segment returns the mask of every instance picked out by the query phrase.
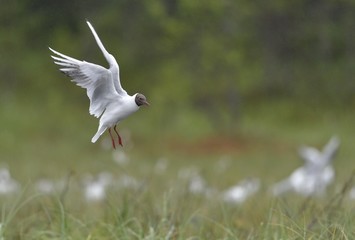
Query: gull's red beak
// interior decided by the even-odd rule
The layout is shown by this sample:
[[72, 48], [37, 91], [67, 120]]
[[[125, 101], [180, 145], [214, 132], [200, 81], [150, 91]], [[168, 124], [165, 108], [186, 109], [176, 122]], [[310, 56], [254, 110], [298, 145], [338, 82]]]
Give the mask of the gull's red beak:
[[145, 101], [144, 100], [143, 105], [150, 106], [149, 102]]

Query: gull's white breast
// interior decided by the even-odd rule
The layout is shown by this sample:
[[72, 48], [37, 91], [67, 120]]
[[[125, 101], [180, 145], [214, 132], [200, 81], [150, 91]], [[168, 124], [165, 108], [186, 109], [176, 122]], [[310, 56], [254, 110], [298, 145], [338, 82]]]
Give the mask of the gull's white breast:
[[138, 110], [139, 108], [135, 101], [135, 96], [136, 95], [132, 96], [127, 95], [116, 101], [111, 102], [107, 107], [106, 110], [102, 116], [102, 122], [109, 126], [111, 125], [112, 126], [116, 124], [123, 119], [127, 117]]

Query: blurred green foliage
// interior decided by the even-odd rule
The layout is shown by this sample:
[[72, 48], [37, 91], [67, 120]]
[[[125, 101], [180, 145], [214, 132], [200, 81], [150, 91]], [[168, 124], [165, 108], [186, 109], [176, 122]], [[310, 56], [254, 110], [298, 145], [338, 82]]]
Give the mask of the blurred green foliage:
[[354, 106], [355, 81], [353, 80], [355, 60], [354, 21], [355, 2], [351, 1], [262, 1], [224, 0], [220, 1], [162, 0], [139, 1], [135, 0], [74, 1], [70, 0], [55, 1], [33, 0], [17, 1], [1, 0], [0, 19], [0, 92], [0, 102], [31, 105], [50, 113], [63, 112], [69, 101], [73, 109], [87, 107], [88, 102], [81, 90], [76, 89], [64, 76], [60, 75], [49, 56], [48, 45], [72, 57], [106, 65], [84, 20], [91, 20], [107, 49], [115, 55], [120, 65], [123, 85], [130, 94], [139, 91], [148, 96], [152, 105], [147, 118], [150, 125], [171, 130], [171, 126], [185, 128], [190, 117], [193, 125], [201, 125], [207, 129], [215, 129], [228, 132], [236, 127], [240, 115], [248, 104], [261, 104], [270, 100], [285, 101], [288, 109], [295, 104], [305, 107], [347, 109]]
[[[334, 134], [338, 134], [342, 142], [339, 156], [335, 163], [338, 182], [344, 183], [352, 170], [355, 151], [353, 143], [355, 93], [355, 28], [355, 1], [347, 0], [289, 0], [256, 1], [234, 0], [99, 0], [0, 0], [0, 143], [0, 165], [6, 164], [15, 178], [24, 185], [41, 177], [60, 178], [73, 172], [74, 184], [81, 189], [80, 180], [85, 174], [108, 170], [118, 174], [127, 173], [147, 180], [149, 190], [142, 193], [127, 192], [112, 195], [109, 201], [95, 209], [78, 201], [76, 188], [71, 187], [68, 196], [70, 204], [65, 210], [56, 199], [38, 198], [27, 206], [12, 221], [6, 214], [6, 204], [2, 208], [3, 220], [11, 221], [9, 237], [18, 234], [49, 237], [61, 227], [61, 239], [75, 233], [89, 240], [101, 235], [110, 227], [117, 229], [117, 237], [135, 233], [147, 237], [148, 228], [152, 237], [157, 229], [164, 237], [166, 220], [180, 222], [176, 231], [184, 236], [191, 234], [207, 234], [203, 238], [243, 236], [251, 238], [263, 235], [267, 238], [297, 238], [306, 232], [302, 224], [313, 218], [316, 208], [310, 205], [309, 213], [292, 218], [292, 214], [283, 216], [283, 207], [260, 194], [244, 208], [230, 208], [196, 198], [186, 198], [186, 193], [170, 183], [177, 175], [177, 171], [187, 166], [198, 166], [211, 184], [218, 188], [223, 189], [246, 177], [257, 176], [268, 186], [284, 177], [301, 164], [298, 160], [296, 148], [302, 143], [320, 147]], [[129, 93], [142, 92], [148, 97], [151, 107], [138, 112], [127, 121], [121, 122], [119, 128], [124, 135], [124, 151], [133, 159], [132, 164], [125, 167], [117, 167], [112, 160], [114, 152], [106, 135], [95, 146], [89, 142], [97, 127], [97, 119], [88, 116], [88, 100], [85, 92], [60, 73], [50, 57], [48, 46], [70, 56], [107, 66], [85, 22], [86, 18], [92, 23], [108, 51], [114, 55], [119, 63], [122, 85]], [[352, 211], [339, 209], [339, 218], [330, 211], [319, 222], [322, 234], [332, 230], [333, 223], [343, 225], [348, 236], [353, 236]], [[170, 170], [161, 176], [153, 174], [156, 161], [165, 157], [171, 164]], [[216, 163], [223, 158], [230, 159], [231, 164], [223, 175], [216, 175]], [[93, 217], [87, 224], [85, 214], [95, 214], [95, 210], [106, 214], [105, 219]], [[143, 215], [136, 228], [125, 224]], [[169, 216], [161, 212], [166, 201], [171, 206]], [[66, 214], [68, 209], [68, 234], [63, 230]], [[299, 208], [297, 203], [290, 208], [285, 206], [286, 213]], [[340, 239], [335, 231], [328, 239]], [[274, 212], [273, 206], [282, 210]]]

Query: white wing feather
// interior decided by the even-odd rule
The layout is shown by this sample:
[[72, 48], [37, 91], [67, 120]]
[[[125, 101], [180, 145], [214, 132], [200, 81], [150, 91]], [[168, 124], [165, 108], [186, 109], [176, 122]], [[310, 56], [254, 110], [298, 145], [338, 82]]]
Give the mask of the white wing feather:
[[113, 74], [110, 70], [98, 65], [84, 61], [80, 61], [78, 60], [60, 53], [50, 48], [49, 48], [52, 52], [59, 56], [50, 56], [56, 61], [54, 61], [57, 65], [61, 66], [60, 71], [66, 75], [72, 78], [73, 83], [74, 82], [79, 86], [87, 90], [87, 95], [90, 100], [90, 106], [89, 110], [90, 114], [96, 117], [100, 117], [106, 108], [108, 104], [112, 102], [113, 100], [121, 97], [115, 89], [113, 81]]
[[87, 20], [87, 23], [97, 43], [103, 54], [110, 66], [110, 69], [108, 69], [112, 72], [113, 76], [113, 83], [116, 90], [118, 94], [123, 95], [127, 95], [127, 93], [122, 87], [120, 82], [119, 71], [119, 67], [116, 60], [115, 59], [110, 53], [108, 53], [101, 41], [92, 25]]
[[340, 145], [340, 141], [338, 137], [334, 136], [329, 140], [329, 141], [327, 144], [323, 149], [323, 155], [324, 159], [328, 165], [329, 162], [330, 163], [335, 156], [338, 150]]

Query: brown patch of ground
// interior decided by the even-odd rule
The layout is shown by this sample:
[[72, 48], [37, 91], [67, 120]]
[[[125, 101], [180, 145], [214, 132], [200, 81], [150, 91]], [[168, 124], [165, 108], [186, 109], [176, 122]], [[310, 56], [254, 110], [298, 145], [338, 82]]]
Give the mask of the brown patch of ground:
[[201, 139], [190, 141], [189, 140], [185, 141], [181, 139], [173, 139], [169, 141], [168, 146], [170, 150], [175, 151], [196, 154], [224, 153], [228, 152], [233, 153], [243, 151], [249, 147], [249, 143], [244, 139], [239, 139], [235, 137], [226, 136], [222, 136], [212, 136]]
[[227, 153], [236, 154], [249, 151], [264, 149], [272, 149], [277, 152], [290, 151], [293, 147], [288, 144], [284, 142], [268, 139], [257, 137], [234, 136], [216, 135], [211, 136], [195, 140], [188, 140], [184, 141], [183, 139], [171, 139], [167, 141], [167, 145], [169, 150], [175, 152], [193, 154], [199, 155], [214, 154], [225, 154]]

